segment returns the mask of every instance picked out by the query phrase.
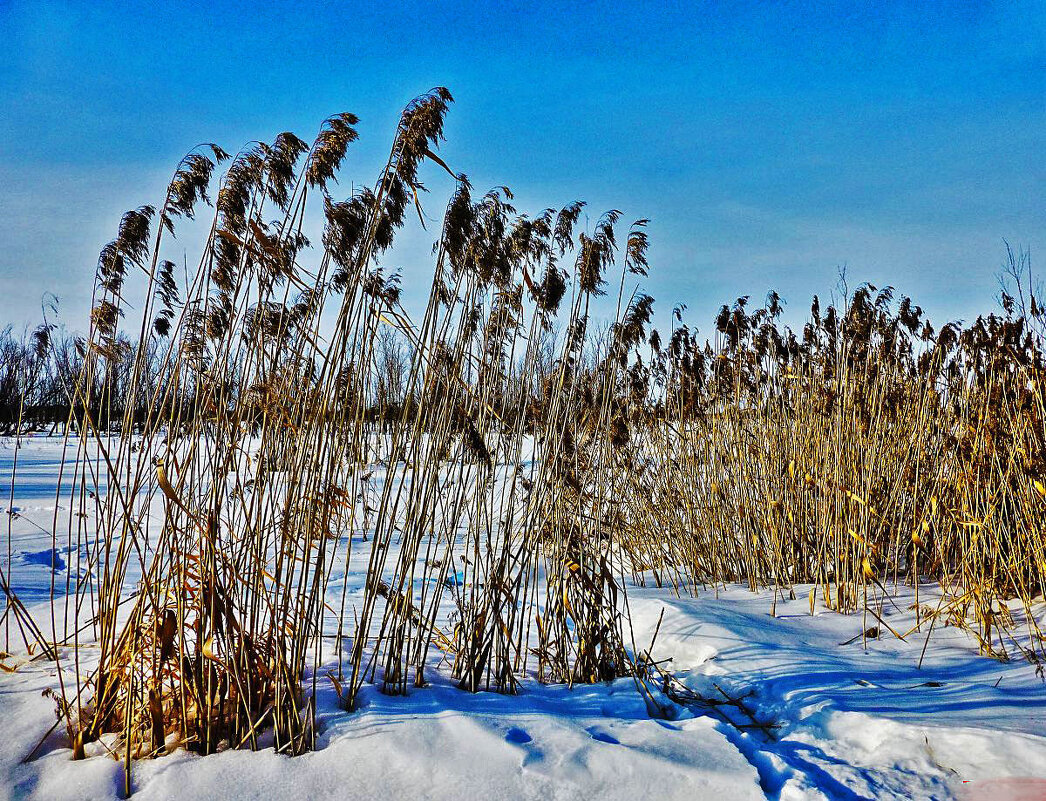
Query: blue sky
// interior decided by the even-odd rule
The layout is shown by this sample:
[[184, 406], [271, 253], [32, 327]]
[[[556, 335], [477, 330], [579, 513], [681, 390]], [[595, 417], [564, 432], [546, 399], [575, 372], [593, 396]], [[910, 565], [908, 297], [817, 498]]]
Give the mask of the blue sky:
[[[195, 143], [214, 140], [229, 150], [288, 129], [311, 141], [322, 118], [342, 110], [359, 114], [361, 140], [350, 152], [341, 186], [374, 181], [402, 105], [436, 84], [449, 86], [456, 99], [447, 122], [444, 158], [481, 189], [506, 183], [523, 211], [582, 199], [590, 203], [592, 223], [603, 208], [619, 207], [627, 218], [650, 217], [652, 275], [646, 287], [657, 298], [661, 320], [680, 301], [704, 332], [717, 305], [743, 293], [759, 298], [776, 287], [799, 315], [813, 293], [828, 294], [843, 264], [852, 280], [894, 285], [939, 317], [969, 317], [992, 308], [1005, 242], [1031, 249], [1034, 264], [1046, 243], [1046, 5], [1042, 3], [652, 3], [648, 4], [380, 2], [152, 3], [55, 3], [0, 0], [0, 323], [36, 320], [42, 292], [56, 293], [68, 326], [82, 329], [97, 254], [126, 208], [159, 201], [173, 165]], [[431, 234], [414, 225], [389, 262], [402, 270], [409, 300], [428, 284]], [[436, 219], [450, 189], [436, 168], [427, 174], [427, 212]], [[178, 242], [192, 261], [196, 242], [184, 236]]]

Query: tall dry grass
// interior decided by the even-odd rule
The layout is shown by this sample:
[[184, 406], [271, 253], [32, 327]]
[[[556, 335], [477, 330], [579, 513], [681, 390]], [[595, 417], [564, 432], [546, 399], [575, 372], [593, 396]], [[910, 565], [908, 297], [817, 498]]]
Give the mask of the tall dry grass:
[[[585, 683], [638, 673], [627, 618], [626, 584], [653, 581], [683, 591], [736, 581], [789, 593], [802, 583], [829, 608], [875, 615], [895, 584], [930, 578], [948, 587], [947, 604], [918, 612], [928, 629], [945, 617], [970, 626], [989, 655], [1013, 653], [1011, 599], [1030, 607], [1043, 594], [1046, 427], [1042, 315], [1027, 263], [1014, 256], [1003, 314], [936, 330], [910, 301], [864, 285], [823, 311], [816, 300], [802, 332], [786, 327], [777, 295], [753, 311], [745, 298], [721, 310], [712, 342], [702, 342], [677, 311], [666, 339], [650, 327], [654, 300], [631, 287], [648, 270], [645, 219], [623, 230], [615, 209], [585, 224], [581, 202], [527, 216], [503, 187], [480, 196], [437, 155], [451, 94], [439, 87], [406, 106], [377, 181], [338, 201], [333, 182], [357, 133], [353, 114], [329, 117], [310, 145], [289, 132], [231, 155], [211, 144], [183, 158], [160, 205], [129, 211], [99, 258], [90, 328], [62, 376], [67, 442], [53, 526], [54, 545], [70, 551], [69, 571], [54, 588], [50, 629], [24, 632], [62, 664], [58, 711], [78, 758], [101, 745], [124, 761], [128, 794], [133, 760], [183, 746], [202, 753], [243, 746], [299, 753], [314, 746], [316, 683], [330, 679], [349, 710], [368, 682], [392, 694], [425, 684], [435, 648], [463, 689], [513, 692], [526, 674], [548, 682]], [[421, 205], [423, 168], [449, 172], [455, 183], [437, 237], [427, 303], [418, 321], [401, 306], [399, 276], [384, 265], [398, 230]], [[211, 207], [195, 268], [181, 270], [163, 256], [180, 223]], [[595, 300], [609, 290], [616, 310], [606, 329], [592, 322]], [[306, 238], [306, 210], [323, 207], [323, 232], [315, 246]], [[35, 626], [5, 576], [0, 576], [16, 621]], [[349, 599], [350, 571], [365, 572], [361, 597]], [[90, 670], [80, 663], [87, 644], [98, 649]], [[56, 347], [44, 336], [39, 358]]]
[[[652, 567], [655, 580], [686, 588], [735, 582], [789, 589], [796, 584], [814, 584], [809, 600], [845, 613], [856, 609], [874, 610], [898, 582], [938, 581], [950, 591], [947, 604], [918, 613], [970, 626], [986, 654], [1003, 657], [1028, 650], [1011, 637], [1010, 601], [1027, 609], [1046, 592], [1046, 556], [1043, 523], [1046, 507], [1046, 391], [1042, 311], [1030, 287], [1030, 263], [1011, 253], [1008, 272], [1018, 290], [1004, 296], [1004, 314], [980, 318], [965, 330], [952, 323], [937, 331], [907, 297], [895, 303], [891, 290], [862, 286], [823, 312], [815, 299], [807, 325], [797, 334], [779, 323], [780, 303], [772, 294], [764, 308], [750, 312], [744, 299], [720, 311], [715, 342], [700, 347], [686, 326], [676, 328], [666, 348], [652, 353], [654, 395], [647, 391], [634, 402], [650, 433], [626, 470], [632, 489], [625, 506], [634, 525], [632, 553], [637, 567]], [[1036, 627], [1028, 657], [1041, 660], [1043, 640]]]
[[[271, 743], [280, 751], [297, 754], [315, 744], [315, 699], [328, 623], [335, 623], [338, 672], [329, 674], [349, 709], [366, 681], [394, 694], [424, 683], [431, 647], [443, 652], [464, 689], [512, 691], [527, 670], [547, 681], [592, 682], [628, 673], [614, 546], [618, 521], [607, 516], [606, 479], [613, 450], [611, 401], [632, 343], [624, 334], [596, 366], [583, 356], [590, 303], [617, 262], [623, 276], [646, 271], [642, 220], [617, 245], [617, 211], [602, 216], [591, 234], [579, 231], [580, 202], [530, 218], [514, 211], [508, 189], [473, 198], [470, 184], [435, 155], [451, 96], [440, 88], [416, 99], [404, 111], [377, 183], [340, 202], [331, 195], [332, 180], [356, 134], [353, 114], [328, 118], [311, 147], [289, 132], [231, 155], [214, 145], [203, 146], [182, 159], [161, 205], [128, 211], [99, 261], [91, 320], [78, 375], [69, 381], [69, 433], [63, 471], [74, 489], [56, 508], [53, 539], [76, 555], [52, 606], [51, 632], [36, 639], [72, 647], [56, 655], [78, 678], [59, 687], [59, 713], [79, 758], [97, 741], [124, 761], [128, 794], [133, 760], [182, 746], [201, 752]], [[418, 173], [428, 161], [453, 175], [456, 185], [438, 238], [429, 302], [418, 324], [399, 304], [398, 275], [386, 273], [380, 261], [424, 191]], [[179, 222], [205, 208], [216, 180], [214, 213], [194, 271], [180, 271], [162, 255]], [[334, 571], [348, 572], [351, 560], [367, 564], [364, 598], [351, 609], [333, 607], [328, 591]], [[322, 203], [325, 223], [317, 260], [303, 232], [308, 203]], [[556, 326], [568, 332], [550, 365], [548, 336]], [[85, 643], [98, 648], [97, 665], [88, 671], [78, 663]], [[370, 486], [380, 451], [387, 462], [387, 481]], [[455, 612], [452, 628], [437, 620], [448, 593]], [[373, 534], [362, 547], [343, 535], [361, 528]], [[119, 334], [135, 314], [136, 347]]]

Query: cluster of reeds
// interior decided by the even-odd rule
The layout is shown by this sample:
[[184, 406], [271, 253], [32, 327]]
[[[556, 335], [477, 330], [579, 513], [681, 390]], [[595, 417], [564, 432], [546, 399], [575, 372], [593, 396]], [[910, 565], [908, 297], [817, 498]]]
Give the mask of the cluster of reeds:
[[[55, 546], [71, 553], [64, 589], [55, 588], [50, 638], [76, 677], [59, 688], [59, 710], [78, 758], [102, 748], [125, 761], [128, 793], [132, 760], [183, 746], [202, 753], [270, 743], [283, 752], [298, 753], [314, 745], [315, 695], [326, 633], [338, 648], [338, 669], [329, 674], [349, 709], [366, 681], [392, 694], [422, 683], [435, 646], [465, 689], [511, 692], [529, 671], [545, 682], [595, 682], [628, 673], [615, 516], [609, 499], [621, 477], [612, 468], [623, 425], [618, 402], [630, 351], [641, 341], [651, 302], [623, 299], [627, 275], [646, 273], [646, 239], [641, 219], [619, 244], [616, 210], [603, 215], [590, 233], [580, 229], [581, 202], [531, 217], [515, 212], [507, 188], [474, 199], [466, 176], [453, 173], [436, 153], [451, 96], [437, 88], [404, 109], [386, 164], [373, 187], [335, 200], [332, 182], [357, 131], [353, 114], [329, 117], [311, 146], [289, 132], [231, 155], [214, 145], [198, 147], [180, 162], [161, 205], [128, 211], [99, 260], [89, 332], [79, 347], [78, 373], [67, 380], [67, 444], [53, 529]], [[399, 275], [386, 273], [381, 259], [424, 190], [418, 172], [427, 161], [452, 174], [456, 185], [439, 234], [427, 308], [416, 324], [399, 304]], [[586, 334], [591, 303], [617, 268], [620, 322], [604, 355], [592, 359]], [[205, 209], [214, 193], [214, 213], [194, 271], [163, 257], [180, 220]], [[322, 203], [325, 221], [319, 249], [304, 234], [308, 202]], [[366, 563], [363, 599], [347, 607], [347, 574], [359, 559]], [[340, 609], [327, 593], [336, 572], [342, 582]], [[91, 669], [81, 668], [82, 645], [98, 649]], [[135, 339], [122, 335], [132, 315]]]
[[1043, 312], [1032, 289], [1029, 261], [1010, 253], [1011, 294], [1003, 294], [1003, 313], [980, 318], [965, 329], [953, 323], [936, 330], [912, 301], [866, 285], [847, 295], [841, 307], [812, 305], [809, 321], [798, 334], [780, 323], [781, 301], [772, 292], [763, 308], [750, 310], [745, 297], [719, 312], [715, 340], [700, 345], [686, 325], [678, 324], [664, 348], [656, 339], [637, 383], [636, 415], [645, 418], [648, 435], [632, 460], [630, 496], [623, 502], [636, 528], [630, 539], [635, 571], [652, 568], [654, 579], [688, 587], [736, 582], [790, 589], [795, 583], [815, 584], [809, 600], [843, 612], [867, 607], [868, 591], [881, 599], [889, 584], [929, 577], [951, 590], [946, 605], [929, 611], [931, 619], [943, 614], [974, 629], [985, 653], [1002, 656], [1022, 647], [1006, 634], [1012, 621], [1006, 601], [1018, 599], [1027, 609], [1046, 592], [1046, 355]]
[[[1001, 314], [935, 330], [911, 301], [865, 285], [823, 310], [816, 298], [802, 332], [784, 325], [779, 297], [752, 311], [745, 297], [719, 313], [714, 341], [701, 343], [676, 310], [668, 338], [650, 328], [653, 300], [630, 287], [647, 269], [645, 219], [619, 234], [619, 211], [582, 225], [583, 203], [521, 215], [504, 187], [480, 196], [436, 154], [451, 94], [436, 88], [404, 109], [386, 162], [373, 186], [336, 200], [333, 181], [357, 133], [353, 114], [329, 117], [311, 146], [289, 132], [231, 155], [210, 144], [183, 158], [160, 205], [129, 211], [99, 259], [89, 334], [59, 354], [49, 325], [35, 336], [22, 373], [55, 362], [68, 442], [53, 526], [55, 546], [71, 553], [63, 587], [55, 586], [50, 636], [33, 631], [76, 676], [60, 688], [59, 713], [78, 757], [102, 748], [130, 763], [181, 745], [200, 752], [267, 744], [292, 754], [314, 746], [316, 686], [325, 663], [346, 709], [355, 708], [365, 683], [395, 695], [426, 683], [426, 670], [444, 660], [463, 690], [512, 692], [527, 674], [548, 682], [596, 682], [631, 673], [625, 578], [686, 588], [735, 582], [784, 589], [806, 582], [831, 610], [874, 610], [892, 583], [930, 577], [951, 589], [948, 602], [924, 614], [970, 622], [988, 653], [1006, 654], [1010, 598], [1029, 606], [1046, 590], [1046, 398], [1043, 311], [1030, 287], [1030, 266], [1014, 258], [1015, 291]], [[415, 321], [400, 304], [399, 274], [387, 272], [383, 258], [425, 190], [418, 173], [426, 162], [452, 175], [455, 185], [436, 241], [428, 301]], [[211, 204], [214, 211], [194, 270], [165, 259], [178, 224]], [[593, 324], [593, 304], [610, 286], [617, 306], [607, 328]], [[310, 204], [323, 208], [322, 240], [314, 247], [304, 233]], [[26, 626], [30, 621], [5, 578], [3, 588]], [[352, 571], [363, 574], [361, 594], [348, 593]], [[90, 670], [80, 664], [86, 645], [98, 648]]]

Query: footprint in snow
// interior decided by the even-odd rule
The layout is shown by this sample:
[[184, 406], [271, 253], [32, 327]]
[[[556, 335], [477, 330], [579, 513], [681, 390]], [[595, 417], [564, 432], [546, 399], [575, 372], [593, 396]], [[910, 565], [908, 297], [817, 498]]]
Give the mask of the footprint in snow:
[[23, 551], [20, 555], [22, 560], [25, 564], [50, 568], [55, 572], [60, 572], [66, 570], [66, 563], [57, 549], [46, 549], [38, 552]]
[[506, 733], [505, 738], [506, 742], [520, 746], [524, 752], [524, 756], [520, 764], [522, 768], [532, 768], [544, 761], [545, 756], [541, 749], [535, 747], [531, 744], [533, 739], [526, 730], [518, 727], [511, 727]]
[[597, 730], [590, 729], [589, 732], [592, 739], [609, 744], [620, 744], [620, 741], [608, 733]]
[[519, 744], [524, 744], [532, 741], [532, 737], [523, 729], [516, 727], [511, 727], [505, 735], [505, 740], [510, 743]]

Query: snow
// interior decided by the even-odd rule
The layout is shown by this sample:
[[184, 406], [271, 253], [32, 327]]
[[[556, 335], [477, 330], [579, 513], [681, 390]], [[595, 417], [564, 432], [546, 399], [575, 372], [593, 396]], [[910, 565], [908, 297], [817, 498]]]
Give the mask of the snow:
[[[771, 616], [772, 592], [753, 594], [739, 587], [693, 600], [666, 600], [650, 589], [629, 593], [640, 628], [651, 628], [651, 617], [667, 609], [652, 656], [656, 659], [673, 657], [672, 668], [683, 683], [711, 699], [721, 689], [732, 698], [746, 696], [745, 705], [759, 721], [777, 724], [770, 739], [753, 732], [732, 733], [731, 740], [759, 766], [762, 783], [770, 796], [784, 798], [959, 798], [966, 782], [1035, 777], [1042, 780], [1036, 797], [1046, 797], [1046, 687], [1035, 666], [1018, 657], [1006, 663], [977, 655], [977, 646], [964, 632], [948, 626], [933, 631], [921, 669], [918, 664], [926, 635], [912, 634], [903, 642], [887, 632], [881, 639], [851, 640], [866, 625], [860, 614], [845, 616], [820, 610], [811, 615], [806, 587], [796, 586], [797, 601], [776, 601], [776, 616]], [[898, 587], [893, 608], [888, 602], [880, 614], [901, 635], [915, 625], [913, 590]], [[920, 601], [933, 600], [933, 589], [923, 586]]]
[[[628, 601], [637, 651], [649, 653], [678, 683], [655, 717], [632, 679], [570, 689], [525, 681], [518, 696], [462, 692], [434, 662], [429, 685], [403, 697], [386, 696], [367, 685], [357, 712], [342, 711], [325, 670], [318, 676], [318, 749], [299, 758], [237, 749], [201, 758], [183, 750], [133, 765], [134, 798], [370, 799], [376, 797], [442, 799], [736, 799], [989, 798], [993, 801], [1046, 797], [1046, 686], [1041, 675], [1011, 644], [1009, 662], [979, 656], [976, 643], [961, 629], [938, 624], [927, 644], [925, 627], [915, 632], [914, 588], [889, 586], [894, 600], [878, 601], [882, 619], [903, 641], [869, 615], [837, 615], [809, 602], [809, 587], [796, 586], [795, 597], [739, 587], [700, 588], [696, 597], [676, 597], [668, 588], [628, 587]], [[56, 664], [26, 655], [13, 622], [10, 651], [0, 678], [0, 798], [103, 799], [118, 797], [123, 783], [123, 765], [103, 752], [75, 763], [61, 730], [44, 737], [55, 721], [54, 701], [44, 693], [58, 688]], [[70, 548], [50, 537], [53, 517], [70, 513], [55, 496], [62, 445], [59, 438], [22, 438], [13, 498], [8, 498], [15, 441], [0, 442], [0, 533], [10, 524], [10, 560], [5, 541], [0, 549], [0, 565], [44, 631], [51, 632], [50, 591], [63, 592]], [[932, 606], [940, 599], [940, 587], [920, 586], [919, 603]], [[350, 597], [362, 588], [361, 563], [346, 576]], [[61, 660], [64, 681], [72, 680], [72, 652], [65, 648]], [[335, 575], [328, 594], [340, 599], [342, 576]], [[89, 642], [78, 656], [88, 667], [93, 659]], [[884, 632], [879, 638], [860, 636], [873, 625]], [[325, 653], [328, 664], [336, 668], [336, 654]]]

